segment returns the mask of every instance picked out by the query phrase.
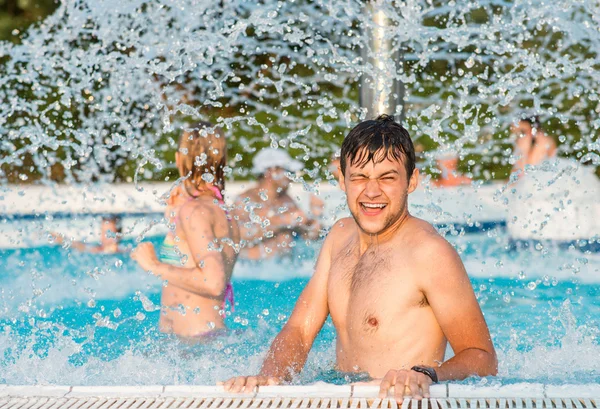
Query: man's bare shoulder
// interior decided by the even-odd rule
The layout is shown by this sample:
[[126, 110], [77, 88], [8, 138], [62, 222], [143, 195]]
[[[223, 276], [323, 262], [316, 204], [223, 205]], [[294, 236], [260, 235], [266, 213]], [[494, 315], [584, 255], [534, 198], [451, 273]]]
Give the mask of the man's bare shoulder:
[[464, 267], [458, 254], [452, 245], [443, 237], [438, 232], [431, 224], [421, 219], [416, 218], [412, 218], [411, 222], [408, 229], [403, 235], [405, 239], [403, 244], [410, 253], [412, 258], [411, 262], [424, 276], [430, 277], [435, 277], [439, 274], [464, 274]]
[[329, 260], [329, 263], [339, 253], [339, 249], [346, 245], [351, 240], [352, 234], [356, 232], [356, 225], [354, 220], [350, 217], [340, 219], [333, 224], [328, 233], [321, 248], [319, 258], [325, 258]]
[[325, 240], [327, 244], [334, 253], [338, 250], [335, 250], [343, 245], [344, 247], [357, 231], [357, 227], [356, 223], [352, 217], [348, 217], [337, 220], [329, 231]]
[[341, 238], [346, 237], [357, 231], [356, 230], [356, 223], [352, 217], [347, 217], [338, 220], [334, 223], [329, 232], [327, 238], [332, 237], [332, 239], [337, 240]]
[[412, 216], [405, 227], [406, 229], [400, 238], [404, 247], [409, 249], [414, 256], [416, 261], [436, 259], [445, 259], [449, 257], [453, 258], [457, 256], [455, 249], [446, 239], [442, 237], [432, 225], [426, 221]]

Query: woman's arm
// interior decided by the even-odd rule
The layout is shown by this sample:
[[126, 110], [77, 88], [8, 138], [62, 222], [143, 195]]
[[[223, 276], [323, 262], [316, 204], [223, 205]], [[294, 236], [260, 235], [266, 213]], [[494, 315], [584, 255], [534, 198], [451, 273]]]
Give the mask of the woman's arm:
[[141, 243], [132, 253], [132, 257], [144, 269], [153, 273], [169, 283], [185, 290], [205, 297], [214, 298], [220, 297], [224, 293], [227, 283], [227, 279], [222, 255], [219, 249], [221, 245], [216, 240], [213, 230], [213, 211], [207, 205], [191, 203], [180, 207], [179, 222], [185, 236], [185, 240], [190, 250], [195, 267], [182, 267], [160, 262], [151, 243]]

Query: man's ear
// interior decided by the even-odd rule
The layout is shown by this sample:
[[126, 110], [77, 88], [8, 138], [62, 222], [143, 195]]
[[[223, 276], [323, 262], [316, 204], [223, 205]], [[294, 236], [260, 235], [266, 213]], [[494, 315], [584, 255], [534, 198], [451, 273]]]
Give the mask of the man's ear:
[[344, 193], [345, 191], [346, 193], [345, 185], [344, 180], [345, 182], [345, 179], [340, 167], [338, 167], [339, 171], [339, 176], [338, 180], [340, 187]]
[[408, 192], [409, 194], [413, 192], [418, 187], [419, 177], [419, 169], [415, 168], [409, 180]]

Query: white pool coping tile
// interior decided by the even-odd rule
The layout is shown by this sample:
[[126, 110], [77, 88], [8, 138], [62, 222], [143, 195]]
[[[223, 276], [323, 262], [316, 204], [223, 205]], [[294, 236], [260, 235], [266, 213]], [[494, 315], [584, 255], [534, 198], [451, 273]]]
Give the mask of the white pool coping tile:
[[256, 394], [256, 390], [252, 393], [242, 394], [234, 394], [224, 391], [223, 386], [197, 385], [169, 385], [164, 387], [164, 391], [161, 393], [161, 397], [196, 397], [219, 398], [253, 398]]
[[165, 388], [164, 386], [157, 385], [155, 386], [76, 386], [72, 387], [71, 391], [66, 397], [159, 397], [163, 392]]
[[593, 398], [600, 399], [600, 384], [587, 384], [583, 385], [546, 385], [546, 390], [545, 390], [547, 398]]
[[71, 386], [49, 385], [0, 385], [0, 396], [30, 396], [53, 397], [62, 397], [68, 394], [71, 390]]
[[448, 397], [453, 398], [545, 398], [545, 389], [543, 384], [531, 383], [519, 383], [510, 385], [486, 386], [470, 385], [448, 384]]
[[[79, 386], [43, 385], [12, 385], [0, 384], [0, 397], [65, 397], [69, 398], [104, 397], [126, 398], [133, 397], [161, 398], [166, 397], [225, 398], [236, 399], [269, 398], [340, 398], [377, 399], [379, 394], [379, 386], [359, 384], [349, 385], [335, 385], [324, 383], [317, 383], [310, 385], [267, 386], [258, 387], [255, 392], [248, 394], [234, 394], [224, 391], [222, 386], [201, 385], [135, 386]], [[521, 383], [510, 385], [493, 385], [487, 386], [452, 384], [431, 385], [430, 398], [483, 398], [500, 399], [504, 398], [559, 399], [600, 399], [600, 384], [568, 385], [551, 385]], [[393, 396], [393, 391], [387, 397]]]
[[[379, 391], [380, 387], [377, 385], [367, 385], [355, 384], [353, 388], [352, 398], [359, 398], [374, 399], [379, 398]], [[447, 398], [447, 385], [445, 384], [430, 385], [430, 398]], [[388, 393], [388, 397], [394, 397], [394, 389], [392, 387]]]
[[350, 398], [351, 396], [352, 389], [351, 385], [335, 385], [320, 382], [312, 385], [292, 386], [259, 386], [256, 398], [294, 397], [309, 397], [332, 398]]

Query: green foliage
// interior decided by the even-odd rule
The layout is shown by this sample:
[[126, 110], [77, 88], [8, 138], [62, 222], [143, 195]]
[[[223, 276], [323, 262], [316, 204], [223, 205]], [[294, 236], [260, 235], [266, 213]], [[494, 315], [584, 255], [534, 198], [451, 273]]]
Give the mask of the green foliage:
[[[523, 73], [527, 67], [509, 62], [501, 64], [475, 44], [467, 42], [462, 48], [448, 51], [459, 57], [448, 59], [430, 57], [425, 63], [416, 57], [404, 61], [404, 72], [414, 74], [416, 80], [407, 83], [406, 124], [415, 142], [425, 171], [437, 177], [433, 153], [445, 145], [461, 143], [457, 150], [461, 152], [460, 169], [476, 179], [506, 179], [512, 166], [508, 161], [511, 150], [507, 137], [510, 123], [518, 112], [534, 107], [536, 96], [543, 101], [540, 107], [558, 114], [544, 123], [544, 129], [566, 148], [562, 152], [579, 158], [595, 148], [585, 140], [599, 129], [591, 125], [597, 115], [594, 105], [582, 102], [587, 96], [576, 90], [565, 93], [565, 87], [572, 77], [545, 88], [532, 84], [531, 95], [520, 95], [512, 106], [503, 107], [499, 114], [491, 104], [481, 103], [458, 106], [446, 101], [461, 101], [478, 95], [477, 86], [460, 88], [454, 85], [470, 78], [476, 78], [475, 84], [491, 87], [506, 73]], [[171, 106], [183, 103], [214, 123], [223, 122], [222, 118], [251, 117], [255, 122], [231, 121], [226, 132], [229, 139], [229, 162], [235, 178], [246, 178], [254, 150], [276, 144], [305, 159], [309, 173], [316, 176], [340, 144], [347, 129], [337, 117], [325, 115], [325, 105], [330, 101], [329, 112], [351, 112], [350, 120], [355, 123], [358, 119], [352, 107], [358, 99], [359, 85], [357, 78], [339, 87], [327, 79], [304, 88], [288, 81], [283, 85], [291, 102], [283, 105], [275, 86], [260, 85], [260, 94], [254, 87], [257, 77], [275, 85], [279, 78], [278, 67], [287, 66], [287, 75], [302, 78], [335, 75], [326, 65], [297, 63], [284, 53], [269, 48], [269, 36], [264, 39], [265, 51], [247, 53], [243, 49], [237, 51], [235, 61], [228, 68], [235, 76], [215, 71], [214, 78], [224, 78], [224, 87], [232, 90], [241, 85], [248, 86], [237, 99], [207, 97], [205, 88], [186, 72], [176, 78], [156, 78], [156, 84], [167, 89], [165, 95], [176, 95], [167, 105], [178, 116], [170, 118], [177, 128], [191, 118]], [[137, 128], [147, 134], [155, 157], [163, 164], [162, 168], [146, 164], [135, 147], [148, 141], [132, 142], [133, 148], [122, 150], [112, 137], [128, 138], [124, 131], [128, 124], [117, 124], [96, 130], [83, 156], [71, 157], [69, 142], [74, 139], [81, 120], [97, 114], [93, 97], [105, 85], [98, 79], [90, 88], [90, 93], [83, 89], [73, 105], [51, 109], [60, 98], [59, 87], [47, 81], [51, 90], [38, 99], [33, 87], [15, 82], [8, 84], [22, 97], [35, 102], [36, 112], [49, 110], [50, 114], [41, 118], [47, 127], [45, 131], [56, 138], [58, 144], [50, 156], [42, 155], [46, 159], [34, 158], [24, 142], [15, 146], [18, 153], [12, 165], [2, 165], [2, 171], [10, 182], [33, 181], [44, 176], [57, 181], [68, 181], [71, 174], [78, 180], [85, 180], [86, 170], [94, 168], [117, 181], [131, 181], [140, 170], [144, 179], [172, 180], [178, 177], [173, 164], [178, 132], [158, 130], [144, 104], [124, 101], [122, 112], [140, 119]], [[54, 11], [58, 4], [49, 0], [0, 0], [0, 40], [18, 42], [20, 33]], [[542, 54], [558, 50], [561, 55], [593, 56], [596, 51], [587, 43], [561, 47], [561, 33], [543, 24], [524, 32], [521, 44], [524, 49]], [[452, 25], [479, 25], [487, 23], [502, 14], [502, 6], [481, 7], [475, 4], [458, 15], [448, 12], [438, 13], [422, 22], [422, 26], [441, 30]], [[106, 44], [114, 53], [126, 55], [135, 51], [135, 45]], [[26, 111], [11, 116], [12, 123], [31, 121]], [[476, 138], [463, 138], [468, 126], [480, 129]], [[299, 132], [293, 121], [299, 118], [310, 125]], [[85, 38], [79, 48], [94, 44], [95, 38]], [[251, 26], [245, 35], [261, 38]], [[511, 90], [498, 89], [495, 97], [500, 98]], [[452, 114], [442, 114], [444, 103], [450, 106]], [[406, 55], [416, 54], [420, 51], [406, 47]], [[436, 39], [428, 39], [427, 47], [436, 45]], [[324, 95], [330, 100], [324, 104], [319, 101]], [[467, 56], [475, 56], [474, 60], [467, 64]], [[442, 8], [447, 2], [435, 2]], [[352, 41], [342, 46], [352, 47]], [[438, 103], [440, 108], [429, 109]]]
[[27, 29], [30, 25], [40, 21], [55, 10], [58, 6], [57, 0], [0, 0], [0, 41], [5, 41], [18, 42], [21, 33]]

